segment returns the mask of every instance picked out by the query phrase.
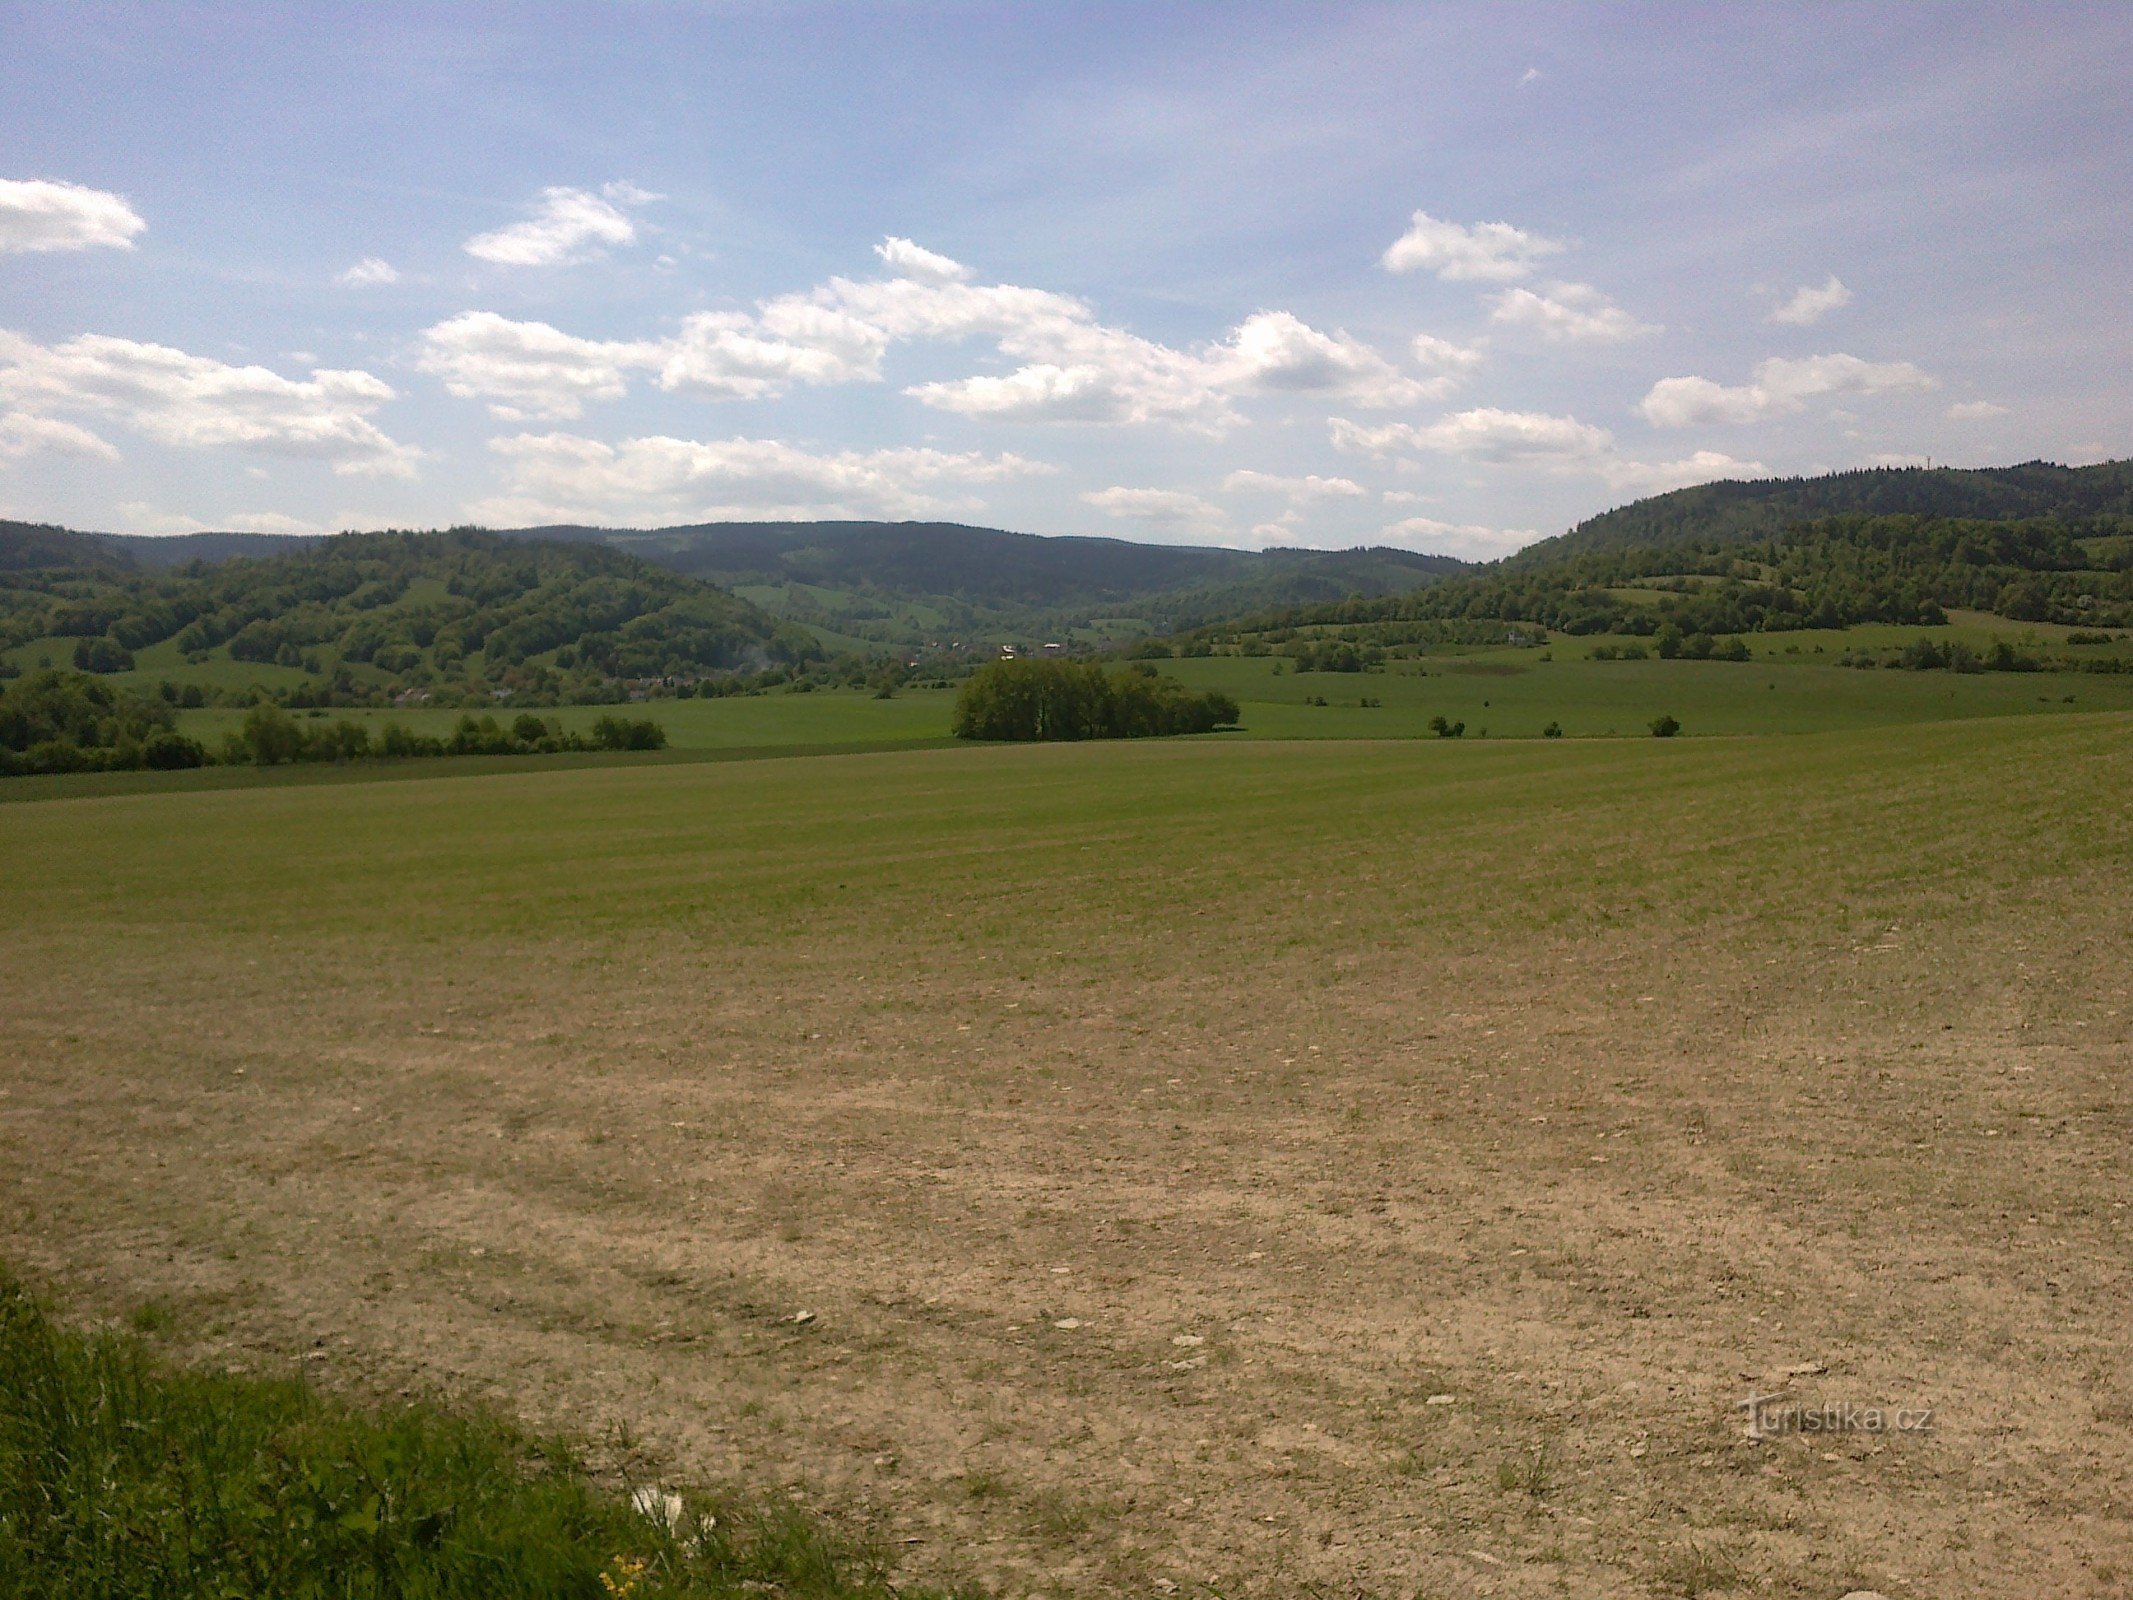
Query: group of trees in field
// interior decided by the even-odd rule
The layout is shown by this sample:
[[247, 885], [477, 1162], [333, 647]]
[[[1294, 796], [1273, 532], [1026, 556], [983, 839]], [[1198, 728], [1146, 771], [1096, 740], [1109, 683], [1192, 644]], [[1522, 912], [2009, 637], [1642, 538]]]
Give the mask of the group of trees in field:
[[1138, 663], [1118, 668], [1064, 661], [1003, 660], [979, 669], [964, 685], [954, 707], [952, 729], [958, 738], [1013, 741], [1076, 740], [1204, 733], [1237, 724], [1240, 709], [1230, 696], [1217, 692], [1199, 693]]
[[0, 775], [90, 770], [173, 769], [203, 765], [210, 757], [202, 745], [177, 733], [175, 713], [168, 705], [117, 688], [88, 675], [46, 669], [0, 685]]
[[90, 675], [54, 669], [0, 684], [0, 776], [137, 769], [172, 770], [220, 763], [269, 765], [463, 755], [524, 755], [581, 751], [657, 750], [668, 741], [658, 721], [603, 714], [585, 735], [531, 713], [521, 713], [504, 725], [493, 715], [463, 716], [447, 736], [424, 735], [392, 722], [374, 731], [360, 721], [299, 718], [273, 702], [256, 704], [217, 750], [177, 731], [175, 710], [161, 699], [138, 695]]
[[250, 710], [239, 730], [225, 741], [224, 760], [259, 765], [474, 755], [527, 755], [593, 751], [658, 750], [667, 744], [665, 729], [655, 720], [600, 716], [585, 736], [527, 711], [504, 725], [493, 715], [462, 715], [448, 736], [419, 734], [398, 723], [388, 722], [374, 734], [366, 724], [346, 718], [313, 726], [269, 702]]

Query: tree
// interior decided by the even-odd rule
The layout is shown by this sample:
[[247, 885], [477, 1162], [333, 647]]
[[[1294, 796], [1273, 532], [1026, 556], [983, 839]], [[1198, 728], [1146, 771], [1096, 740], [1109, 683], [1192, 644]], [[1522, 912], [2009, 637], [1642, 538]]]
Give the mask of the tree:
[[1678, 734], [1681, 728], [1680, 721], [1668, 713], [1655, 719], [1649, 725], [1651, 733], [1657, 738], [1670, 738]]

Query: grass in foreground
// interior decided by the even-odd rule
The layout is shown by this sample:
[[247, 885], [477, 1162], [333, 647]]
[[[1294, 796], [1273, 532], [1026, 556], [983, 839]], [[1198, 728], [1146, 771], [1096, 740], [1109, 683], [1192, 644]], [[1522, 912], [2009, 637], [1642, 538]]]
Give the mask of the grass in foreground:
[[631, 1496], [603, 1490], [563, 1446], [525, 1440], [497, 1420], [414, 1406], [375, 1416], [319, 1394], [304, 1382], [169, 1369], [136, 1336], [79, 1333], [56, 1326], [20, 1284], [0, 1275], [0, 1595], [229, 1600], [354, 1597], [699, 1600], [769, 1591], [817, 1600], [861, 1600], [893, 1594], [877, 1563], [843, 1548], [806, 1514], [789, 1508], [741, 1513], [644, 1489]]

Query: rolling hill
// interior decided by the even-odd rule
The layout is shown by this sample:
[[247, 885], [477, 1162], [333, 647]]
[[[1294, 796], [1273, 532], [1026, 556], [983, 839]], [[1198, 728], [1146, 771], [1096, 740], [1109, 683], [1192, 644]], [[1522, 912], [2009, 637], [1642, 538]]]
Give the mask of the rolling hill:
[[2080, 467], [2037, 461], [2001, 468], [1872, 468], [1813, 477], [1713, 482], [1652, 496], [1588, 519], [1564, 534], [1529, 545], [1502, 563], [1509, 570], [1532, 570], [1576, 555], [1690, 543], [1735, 543], [1776, 535], [1803, 521], [1846, 514], [1922, 516], [1974, 520], [2018, 520], [2048, 517], [2071, 521], [2099, 517], [2133, 517], [2133, 459]]
[[523, 541], [480, 532], [350, 534], [296, 544], [270, 556], [238, 556], [168, 571], [143, 566], [129, 542], [9, 524], [0, 528], [0, 642], [19, 668], [45, 661], [109, 673], [151, 669], [176, 681], [320, 685], [343, 695], [403, 688], [452, 690], [479, 696], [503, 689], [534, 698], [597, 698], [617, 679], [757, 670], [800, 663], [823, 654], [815, 638], [725, 591], [602, 546]]

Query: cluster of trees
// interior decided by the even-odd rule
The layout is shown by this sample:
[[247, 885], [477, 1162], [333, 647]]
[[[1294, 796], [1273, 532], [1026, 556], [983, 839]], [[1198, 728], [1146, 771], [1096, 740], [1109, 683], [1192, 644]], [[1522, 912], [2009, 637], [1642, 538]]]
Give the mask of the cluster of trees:
[[667, 744], [665, 729], [655, 720], [602, 715], [584, 736], [531, 713], [519, 713], [507, 726], [492, 715], [462, 717], [448, 736], [425, 736], [393, 722], [376, 731], [355, 720], [317, 721], [295, 717], [273, 701], [255, 705], [218, 751], [178, 732], [172, 707], [161, 700], [131, 693], [90, 675], [48, 669], [0, 686], [0, 775], [146, 769], [173, 770], [220, 763], [269, 765], [477, 754], [522, 755], [576, 751], [657, 750]]
[[1237, 724], [1240, 712], [1234, 699], [1218, 692], [1196, 693], [1140, 664], [1108, 669], [1098, 664], [1048, 660], [995, 662], [979, 670], [964, 684], [954, 707], [952, 730], [958, 738], [1013, 741], [1094, 739], [1202, 733]]
[[2034, 647], [1997, 640], [1982, 650], [1962, 642], [1918, 639], [1892, 651], [1853, 650], [1836, 657], [1838, 665], [1862, 668], [1883, 668], [1919, 671], [1943, 670], [1957, 673], [2077, 671], [2118, 675], [2133, 672], [2133, 660], [2123, 656], [2083, 657], [2055, 656]]
[[96, 770], [173, 769], [203, 765], [210, 757], [199, 743], [176, 733], [174, 711], [163, 703], [124, 691], [88, 675], [48, 669], [0, 685], [0, 775]]
[[473, 755], [524, 755], [601, 750], [658, 750], [667, 744], [665, 729], [653, 719], [628, 720], [605, 714], [597, 720], [587, 738], [529, 712], [518, 714], [507, 727], [493, 715], [461, 717], [448, 737], [418, 734], [397, 723], [388, 723], [374, 736], [366, 725], [346, 718], [312, 727], [270, 702], [253, 707], [238, 732], [226, 738], [223, 760], [261, 765]]

